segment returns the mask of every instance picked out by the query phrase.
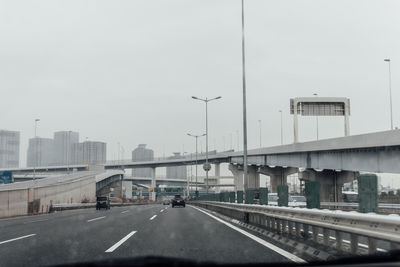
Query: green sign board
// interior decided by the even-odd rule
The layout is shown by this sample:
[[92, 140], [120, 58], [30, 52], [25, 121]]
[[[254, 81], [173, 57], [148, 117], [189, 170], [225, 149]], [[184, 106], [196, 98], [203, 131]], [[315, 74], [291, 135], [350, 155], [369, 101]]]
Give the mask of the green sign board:
[[278, 185], [278, 206], [283, 206], [287, 207], [288, 205], [289, 196], [288, 191], [288, 186], [286, 185]]
[[315, 208], [319, 209], [320, 207], [320, 182], [314, 181], [305, 181], [305, 191], [307, 207], [308, 208], [310, 209]]
[[12, 172], [8, 171], [3, 171], [5, 172], [0, 172], [0, 184], [8, 184], [13, 182], [12, 177]]
[[373, 212], [377, 213], [378, 211], [378, 202], [377, 181], [378, 183], [377, 176], [374, 174], [363, 174], [358, 177], [358, 187], [359, 207], [359, 211], [363, 213]]

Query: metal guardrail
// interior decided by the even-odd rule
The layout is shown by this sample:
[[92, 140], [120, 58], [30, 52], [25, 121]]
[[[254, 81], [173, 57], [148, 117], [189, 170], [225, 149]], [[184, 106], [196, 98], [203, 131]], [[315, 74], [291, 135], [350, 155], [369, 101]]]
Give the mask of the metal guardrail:
[[[221, 213], [221, 214], [278, 232], [282, 234], [286, 234], [290, 236], [307, 240], [311, 238], [315, 243], [322, 244], [329, 247], [331, 238], [335, 240], [336, 249], [340, 251], [346, 251], [343, 240], [343, 234], [347, 233], [350, 237], [350, 253], [355, 254], [359, 253], [360, 249], [367, 246], [369, 255], [377, 252], [377, 241], [389, 242], [391, 249], [400, 249], [400, 215], [380, 215], [372, 213], [365, 214], [356, 212], [349, 212], [333, 210], [324, 210], [300, 208], [256, 205], [214, 202], [206, 201], [193, 201], [192, 204]], [[359, 238], [367, 238], [367, 245], [359, 244]]]
[[[328, 209], [340, 210], [349, 211], [358, 211], [359, 209], [359, 203], [345, 202], [321, 202], [320, 204], [321, 208]], [[379, 213], [382, 214], [400, 214], [400, 204], [384, 203], [378, 203]], [[306, 207], [306, 203], [304, 202], [290, 202], [288, 203], [289, 207]], [[269, 201], [267, 205], [274, 206], [278, 206], [278, 203], [273, 201]]]

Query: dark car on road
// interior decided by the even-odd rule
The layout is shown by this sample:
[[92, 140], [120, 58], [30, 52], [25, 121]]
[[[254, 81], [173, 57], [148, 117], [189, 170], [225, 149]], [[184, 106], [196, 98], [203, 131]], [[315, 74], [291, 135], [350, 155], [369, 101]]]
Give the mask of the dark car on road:
[[98, 198], [97, 196], [96, 206], [96, 210], [99, 210], [103, 208], [106, 209], [110, 209], [110, 202], [108, 197], [106, 196], [99, 196]]
[[175, 195], [171, 202], [172, 208], [176, 206], [181, 206], [185, 207], [185, 202], [183, 198], [179, 195]]

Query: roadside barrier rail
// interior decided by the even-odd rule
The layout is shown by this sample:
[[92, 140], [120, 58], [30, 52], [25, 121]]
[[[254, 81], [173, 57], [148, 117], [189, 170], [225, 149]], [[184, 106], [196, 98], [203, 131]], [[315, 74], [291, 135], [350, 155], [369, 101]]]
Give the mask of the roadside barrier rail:
[[[245, 222], [275, 231], [281, 234], [286, 234], [290, 236], [307, 240], [311, 238], [315, 242], [326, 246], [330, 246], [330, 240], [335, 240], [335, 248], [340, 251], [345, 251], [355, 254], [361, 253], [361, 249], [368, 248], [368, 253], [372, 254], [377, 252], [377, 241], [387, 242], [391, 250], [394, 249], [400, 249], [400, 216], [395, 214], [389, 215], [381, 215], [373, 213], [360, 213], [353, 211], [348, 212], [336, 210], [331, 210], [309, 209], [297, 207], [283, 207], [249, 204], [226, 203], [206, 201], [193, 201], [191, 204], [202, 207]], [[350, 247], [348, 250], [344, 243], [344, 234], [350, 235]], [[362, 237], [367, 240], [366, 244], [358, 243]]]

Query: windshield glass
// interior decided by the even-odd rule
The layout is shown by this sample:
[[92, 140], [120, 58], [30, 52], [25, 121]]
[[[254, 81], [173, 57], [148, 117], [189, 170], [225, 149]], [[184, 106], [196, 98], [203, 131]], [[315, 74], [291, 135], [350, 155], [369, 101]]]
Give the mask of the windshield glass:
[[400, 0], [35, 0], [0, 0], [0, 266], [53, 266], [87, 262], [125, 260], [131, 264], [141, 257], [149, 256], [204, 262], [235, 264], [268, 263], [306, 263], [358, 257], [389, 255], [400, 247]]

